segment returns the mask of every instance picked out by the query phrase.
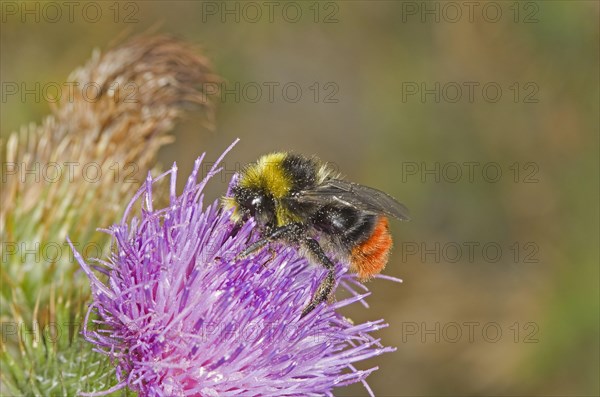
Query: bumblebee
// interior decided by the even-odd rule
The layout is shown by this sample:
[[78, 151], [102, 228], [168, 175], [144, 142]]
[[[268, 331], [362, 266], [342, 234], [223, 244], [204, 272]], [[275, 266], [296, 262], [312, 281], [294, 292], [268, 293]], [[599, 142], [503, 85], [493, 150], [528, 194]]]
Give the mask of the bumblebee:
[[386, 265], [392, 245], [392, 239], [388, 226], [388, 216], [403, 220], [409, 220], [409, 215], [406, 207], [387, 194], [378, 190], [343, 180], [326, 164], [315, 158], [284, 152], [263, 155], [257, 162], [248, 165], [241, 171], [228, 196], [222, 199], [224, 210], [232, 209], [232, 219], [239, 223], [253, 217], [261, 231], [261, 238], [241, 252], [237, 257], [245, 257], [263, 248], [271, 242], [281, 242], [299, 247], [301, 254], [313, 262], [323, 266], [329, 271], [302, 312], [301, 319], [323, 302], [327, 300], [335, 284], [334, 264], [328, 255], [338, 260], [349, 263], [351, 269], [365, 280], [380, 272]]

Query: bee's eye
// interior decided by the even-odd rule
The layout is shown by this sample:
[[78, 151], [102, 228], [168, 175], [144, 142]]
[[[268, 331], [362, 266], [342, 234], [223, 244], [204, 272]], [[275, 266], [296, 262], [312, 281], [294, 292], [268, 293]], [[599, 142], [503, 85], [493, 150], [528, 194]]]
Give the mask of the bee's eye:
[[262, 204], [262, 197], [258, 196], [255, 196], [251, 201], [251, 205], [256, 208], [260, 207]]
[[250, 189], [240, 189], [234, 193], [242, 212], [248, 216], [254, 217], [258, 215], [263, 215], [271, 213], [274, 205], [270, 197], [261, 191], [254, 191]]
[[244, 206], [252, 216], [263, 211], [263, 208], [265, 203], [264, 196], [259, 194], [247, 195], [244, 201]]

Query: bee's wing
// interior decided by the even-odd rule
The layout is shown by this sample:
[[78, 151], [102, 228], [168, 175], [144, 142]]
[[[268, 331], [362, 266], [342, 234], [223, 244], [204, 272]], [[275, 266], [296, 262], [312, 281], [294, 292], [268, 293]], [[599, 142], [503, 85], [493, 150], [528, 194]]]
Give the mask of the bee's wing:
[[299, 202], [321, 203], [336, 202], [369, 212], [386, 214], [401, 220], [409, 220], [410, 218], [408, 209], [389, 195], [381, 191], [358, 184], [336, 179], [329, 179], [314, 189], [305, 191], [298, 193], [294, 199]]

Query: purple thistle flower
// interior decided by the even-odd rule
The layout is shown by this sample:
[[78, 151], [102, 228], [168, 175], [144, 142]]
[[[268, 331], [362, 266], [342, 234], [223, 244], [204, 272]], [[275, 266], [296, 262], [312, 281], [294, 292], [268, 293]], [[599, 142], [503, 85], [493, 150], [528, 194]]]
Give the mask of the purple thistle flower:
[[[292, 248], [277, 244], [245, 259], [234, 259], [236, 255], [259, 237], [251, 220], [239, 227], [231, 221], [229, 212], [223, 211], [217, 201], [204, 209], [202, 191], [209, 179], [220, 171], [213, 166], [205, 178], [197, 182], [203, 155], [197, 161], [181, 195], [175, 193], [176, 165], [157, 178], [148, 177], [146, 183], [136, 194], [125, 211], [122, 222], [106, 230], [113, 238], [115, 249], [109, 261], [99, 261], [109, 280], [104, 284], [76, 251], [75, 256], [90, 279], [93, 299], [87, 314], [95, 313], [98, 317], [90, 325], [86, 318], [84, 337], [115, 362], [118, 384], [110, 390], [89, 395], [106, 394], [127, 386], [145, 396], [257, 396], [332, 395], [332, 388], [362, 382], [372, 395], [364, 379], [377, 368], [358, 370], [352, 364], [396, 349], [382, 345], [368, 333], [387, 326], [382, 320], [355, 325], [338, 313], [336, 309], [364, 299], [368, 294], [367, 289], [341, 264], [337, 264], [337, 280], [354, 296], [332, 304], [321, 304], [304, 319], [299, 317], [326, 270], [311, 265]], [[170, 176], [170, 206], [162, 209], [153, 209], [153, 183]], [[132, 207], [143, 203], [142, 215], [129, 220]], [[352, 286], [362, 288], [366, 293], [358, 294]], [[231, 146], [216, 163], [220, 162]]]

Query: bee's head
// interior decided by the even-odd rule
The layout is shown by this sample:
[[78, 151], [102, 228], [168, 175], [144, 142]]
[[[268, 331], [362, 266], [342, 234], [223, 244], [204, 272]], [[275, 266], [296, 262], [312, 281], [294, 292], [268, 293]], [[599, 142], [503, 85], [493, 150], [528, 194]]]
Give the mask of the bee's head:
[[275, 218], [275, 204], [273, 198], [261, 189], [256, 189], [244, 188], [238, 186], [232, 189], [232, 197], [226, 199], [229, 203], [228, 207], [234, 207], [234, 219], [238, 221], [244, 221], [251, 217], [255, 219], [258, 224], [263, 225], [267, 225], [273, 223]]

